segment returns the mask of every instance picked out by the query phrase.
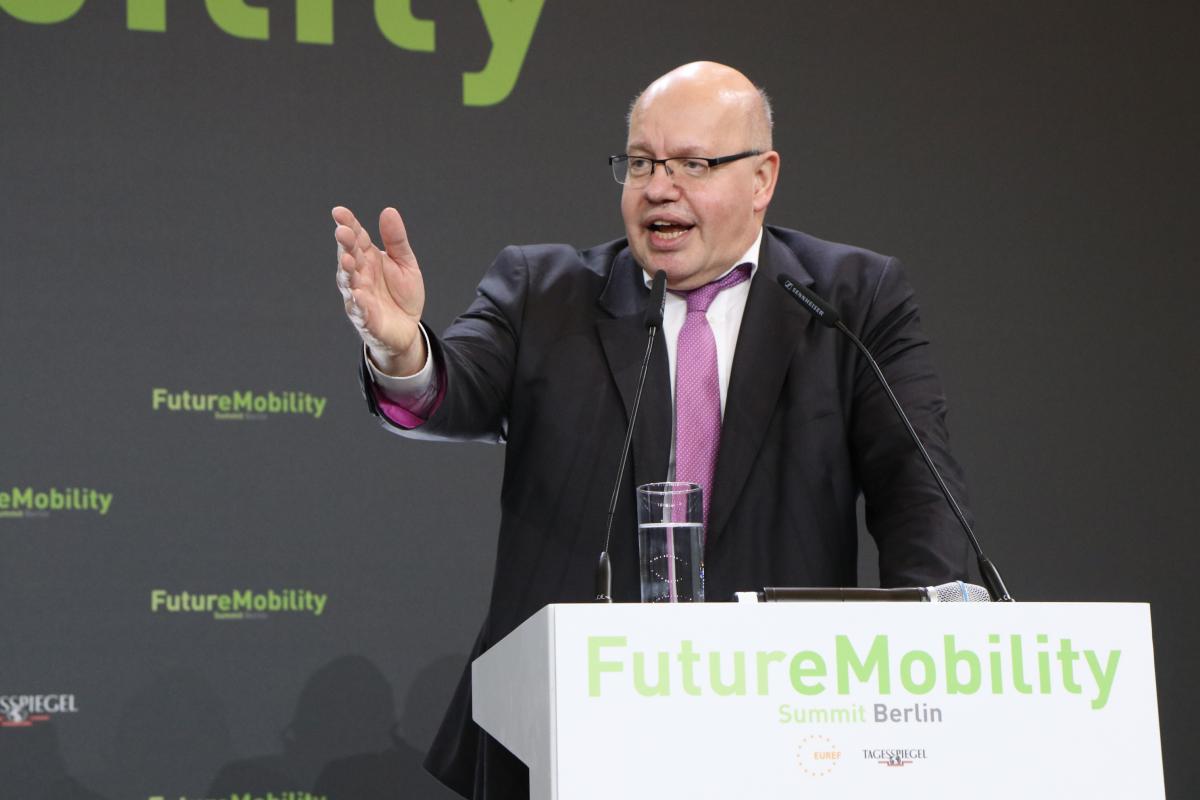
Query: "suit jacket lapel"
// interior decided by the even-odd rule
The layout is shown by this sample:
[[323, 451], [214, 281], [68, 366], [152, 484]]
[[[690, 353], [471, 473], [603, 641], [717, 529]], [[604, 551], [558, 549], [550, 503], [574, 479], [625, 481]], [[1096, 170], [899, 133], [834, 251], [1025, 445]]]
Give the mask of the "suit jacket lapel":
[[[631, 415], [647, 334], [643, 321], [645, 308], [649, 295], [640, 269], [626, 248], [615, 259], [606, 285], [598, 300], [599, 305], [609, 316], [597, 319], [597, 330], [608, 366], [624, 407], [626, 425]], [[666, 480], [671, 434], [671, 397], [666, 349], [660, 332], [655, 341], [632, 444], [632, 471], [636, 485]], [[625, 435], [624, 424], [616, 433], [620, 437], [612, 446], [618, 449]]]
[[715, 471], [711, 511], [713, 518], [707, 529], [707, 541], [712, 544], [723, 534], [755, 460], [777, 405], [789, 364], [801, 338], [814, 320], [777, 285], [777, 276], [783, 272], [804, 285], [812, 285], [813, 279], [792, 252], [767, 230], [764, 234], [757, 271], [752, 282], [738, 338], [727, 397], [718, 459]]

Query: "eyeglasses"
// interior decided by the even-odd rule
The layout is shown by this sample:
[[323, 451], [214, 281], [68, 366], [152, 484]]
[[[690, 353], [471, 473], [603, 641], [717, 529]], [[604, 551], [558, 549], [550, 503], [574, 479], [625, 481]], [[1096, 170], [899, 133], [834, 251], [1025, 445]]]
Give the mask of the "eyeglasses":
[[684, 181], [699, 181], [708, 177], [712, 169], [720, 165], [762, 154], [760, 150], [748, 150], [736, 154], [712, 158], [692, 156], [673, 157], [662, 159], [656, 159], [645, 156], [622, 154], [609, 156], [609, 161], [616, 183], [640, 186], [649, 182], [652, 178], [655, 165], [662, 164], [667, 175], [677, 183]]

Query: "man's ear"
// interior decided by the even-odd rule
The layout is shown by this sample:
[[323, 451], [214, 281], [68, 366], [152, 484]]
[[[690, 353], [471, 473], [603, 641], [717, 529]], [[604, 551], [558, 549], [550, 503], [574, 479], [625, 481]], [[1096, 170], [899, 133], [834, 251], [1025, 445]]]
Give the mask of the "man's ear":
[[753, 207], [755, 212], [764, 212], [772, 199], [779, 175], [780, 163], [780, 156], [777, 151], [771, 150], [757, 157], [758, 160], [754, 175], [754, 198]]

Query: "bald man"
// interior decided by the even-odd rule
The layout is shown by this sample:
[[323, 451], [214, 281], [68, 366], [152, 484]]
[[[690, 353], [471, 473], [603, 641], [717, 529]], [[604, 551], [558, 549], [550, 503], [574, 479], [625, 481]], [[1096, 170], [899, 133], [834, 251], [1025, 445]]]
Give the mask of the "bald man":
[[[816, 322], [775, 284], [782, 273], [808, 285], [839, 309], [845, 322], [873, 351], [955, 495], [964, 496], [961, 471], [948, 452], [943, 393], [929, 359], [914, 297], [898, 262], [891, 258], [763, 223], [780, 174], [780, 155], [771, 148], [771, 110], [764, 94], [736, 69], [705, 62], [683, 65], [653, 82], [638, 96], [630, 112], [626, 152], [611, 159], [621, 192], [625, 238], [583, 250], [563, 245], [508, 247], [483, 277], [475, 303], [439, 337], [420, 323], [425, 296], [419, 267], [398, 212], [389, 208], [379, 216], [380, 250], [348, 209], [335, 208], [339, 282], [348, 315], [364, 340], [363, 378], [371, 409], [389, 430], [410, 437], [503, 441], [506, 449], [499, 545], [490, 609], [472, 653], [472, 660], [547, 603], [592, 600], [595, 560], [603, 543], [606, 508], [646, 340], [643, 317], [651, 274], [666, 271], [669, 290], [662, 335], [654, 350], [611, 545], [615, 600], [638, 600], [635, 485], [690, 475], [677, 448], [695, 397], [675, 390], [689, 291], [718, 284], [721, 288], [701, 315], [714, 344], [720, 434], [706, 488], [705, 582], [711, 601], [767, 585], [849, 586], [857, 584], [857, 497], [864, 496], [868, 529], [878, 545], [881, 581], [885, 586], [932, 585], [966, 577], [967, 550], [962, 534], [875, 380], [848, 342]], [[468, 798], [527, 797], [527, 771], [471, 721], [469, 672], [465, 674], [425, 766]]]

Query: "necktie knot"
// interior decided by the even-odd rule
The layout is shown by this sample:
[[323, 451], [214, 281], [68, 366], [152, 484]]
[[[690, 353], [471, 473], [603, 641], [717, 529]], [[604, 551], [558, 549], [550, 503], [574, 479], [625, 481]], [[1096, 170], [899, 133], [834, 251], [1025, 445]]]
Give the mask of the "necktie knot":
[[688, 313], [696, 312], [705, 313], [718, 294], [722, 291], [746, 280], [750, 277], [751, 264], [741, 264], [720, 279], [688, 291], [678, 293], [683, 295], [686, 301]]

